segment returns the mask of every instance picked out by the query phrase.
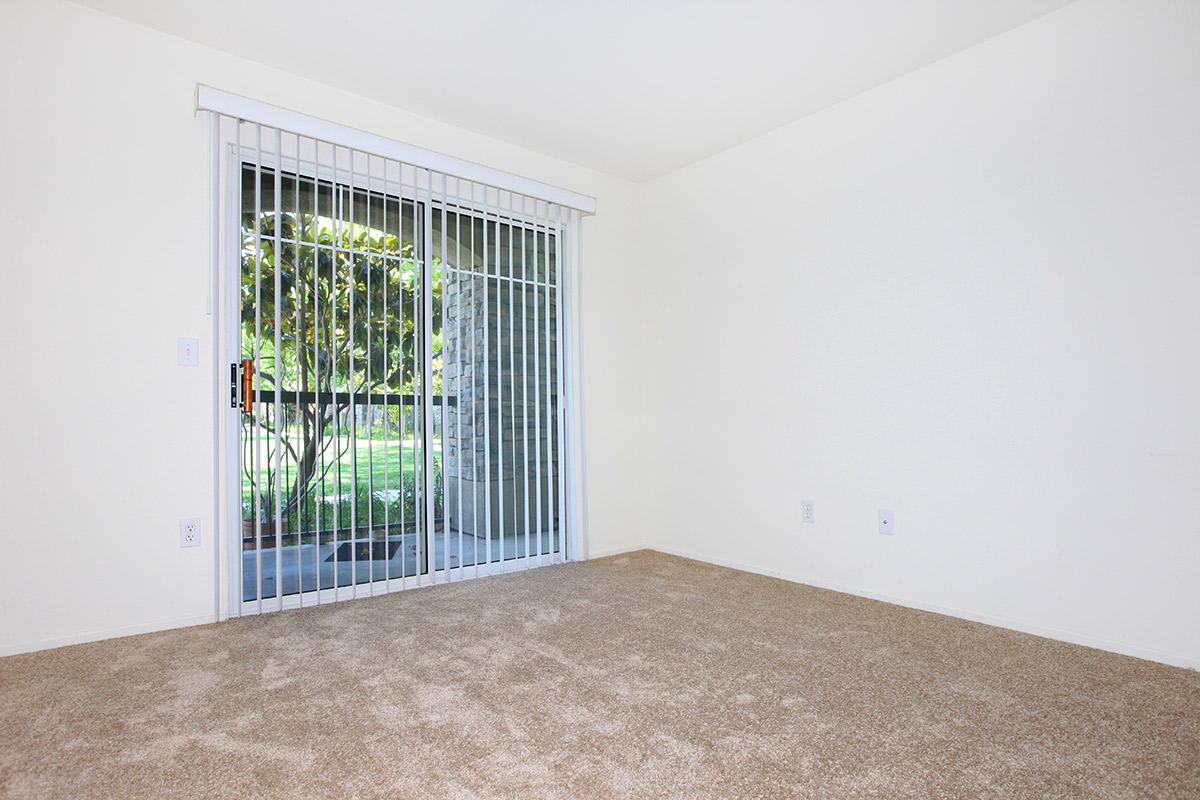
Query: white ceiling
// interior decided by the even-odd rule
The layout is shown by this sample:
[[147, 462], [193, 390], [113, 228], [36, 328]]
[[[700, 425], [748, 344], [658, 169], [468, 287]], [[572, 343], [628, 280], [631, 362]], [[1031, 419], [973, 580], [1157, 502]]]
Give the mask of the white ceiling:
[[79, 0], [87, 5], [188, 39], [519, 145], [637, 181], [655, 177], [830, 105], [1068, 4], [1071, 0], [683, 0], [423, 0], [169, 0]]

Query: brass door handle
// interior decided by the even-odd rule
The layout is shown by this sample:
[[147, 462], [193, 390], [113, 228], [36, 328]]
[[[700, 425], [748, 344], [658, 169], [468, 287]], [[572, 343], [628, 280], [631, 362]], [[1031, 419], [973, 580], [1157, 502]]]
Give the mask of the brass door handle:
[[243, 412], [248, 414], [253, 413], [253, 389], [254, 363], [252, 359], [244, 359], [241, 366], [242, 376], [242, 408]]

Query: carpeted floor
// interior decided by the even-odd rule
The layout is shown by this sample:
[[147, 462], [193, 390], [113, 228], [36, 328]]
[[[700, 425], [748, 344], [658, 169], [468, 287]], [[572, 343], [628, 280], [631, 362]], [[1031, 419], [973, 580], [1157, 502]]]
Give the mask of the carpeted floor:
[[0, 659], [0, 797], [38, 798], [638, 797], [1200, 797], [1200, 673], [644, 551], [628, 555], [371, 599]]

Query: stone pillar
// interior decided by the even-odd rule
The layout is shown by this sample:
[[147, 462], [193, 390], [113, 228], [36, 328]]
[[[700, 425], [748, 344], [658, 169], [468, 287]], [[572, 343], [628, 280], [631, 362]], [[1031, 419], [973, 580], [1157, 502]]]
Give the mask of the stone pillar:
[[[557, 447], [557, 430], [547, 430], [557, 421], [552, 407], [547, 418], [547, 387], [550, 387], [550, 403], [557, 403], [557, 342], [555, 310], [551, 310], [549, 344], [551, 369], [547, 375], [546, 289], [508, 280], [459, 275], [449, 277], [443, 291], [443, 387], [456, 404], [447, 406], [443, 447], [447, 478], [446, 515], [452, 528], [481, 537], [486, 533], [487, 495], [490, 499], [492, 539], [499, 538], [502, 519], [506, 535], [514, 530], [523, 538], [526, 522], [526, 496], [528, 492], [528, 524], [531, 534], [537, 530], [537, 460], [540, 451], [542, 531], [550, 528], [551, 491], [557, 491], [557, 457], [547, 457], [551, 447]], [[485, 441], [485, 414], [491, 441]]]

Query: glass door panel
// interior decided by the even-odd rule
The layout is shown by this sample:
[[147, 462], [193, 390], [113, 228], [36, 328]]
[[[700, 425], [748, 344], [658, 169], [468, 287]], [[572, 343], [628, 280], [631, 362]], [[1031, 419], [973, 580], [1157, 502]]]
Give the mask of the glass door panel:
[[305, 174], [246, 162], [241, 169], [241, 252], [240, 315], [242, 379], [250, 391], [242, 397], [242, 598], [244, 602], [414, 576], [427, 570], [424, 554], [422, 399], [420, 380], [423, 203], [403, 196], [401, 186], [350, 185], [318, 176], [355, 155], [323, 145], [313, 148], [318, 167]]
[[557, 239], [546, 222], [495, 218], [461, 209], [447, 202], [445, 215], [436, 205], [433, 212], [434, 297], [441, 310], [434, 315], [435, 385], [444, 388], [444, 402], [435, 405], [434, 453], [444, 457], [444, 491], [438, 493], [435, 556], [437, 570], [561, 554], [557, 424], [558, 298], [556, 282]]

